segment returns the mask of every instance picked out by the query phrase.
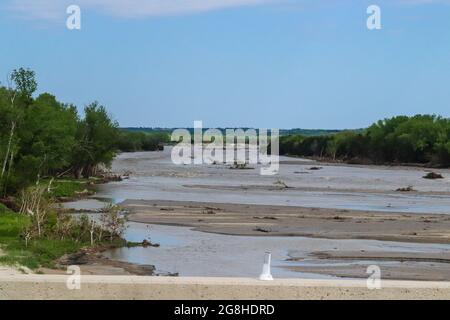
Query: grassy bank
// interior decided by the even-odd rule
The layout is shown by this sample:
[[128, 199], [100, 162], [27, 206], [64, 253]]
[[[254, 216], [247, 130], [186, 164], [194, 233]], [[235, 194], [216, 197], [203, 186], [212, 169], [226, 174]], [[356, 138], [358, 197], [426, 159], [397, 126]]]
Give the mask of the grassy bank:
[[[31, 237], [26, 242], [25, 231], [35, 229], [36, 218], [29, 214], [22, 214], [13, 211], [0, 203], [0, 264], [20, 266], [25, 266], [31, 269], [36, 269], [40, 267], [54, 268], [56, 259], [66, 254], [74, 253], [85, 247], [117, 247], [125, 245], [126, 241], [121, 238], [120, 234], [113, 234], [113, 241], [110, 237], [111, 232], [106, 228], [92, 222], [87, 216], [76, 219], [67, 213], [59, 212], [52, 204], [62, 199], [66, 200], [80, 198], [87, 195], [86, 191], [90, 185], [99, 181], [90, 179], [55, 179], [49, 184], [50, 180], [42, 179], [38, 187], [46, 190], [41, 201], [47, 205], [41, 208], [48, 211], [41, 222], [41, 229], [42, 235], [37, 235], [36, 229]], [[95, 236], [94, 245], [91, 245], [90, 230], [101, 236]], [[110, 210], [115, 216], [110, 216], [117, 223], [118, 208]], [[19, 208], [21, 200], [15, 199], [13, 207]]]
[[78, 243], [68, 240], [65, 241], [44, 239], [34, 239], [29, 241], [28, 246], [25, 246], [25, 241], [21, 236], [22, 230], [30, 224], [30, 218], [26, 216], [15, 213], [0, 204], [0, 244], [4, 255], [0, 257], [0, 263], [10, 265], [19, 265], [34, 269], [41, 266], [50, 267], [54, 266], [53, 261], [64, 254], [75, 252], [87, 243]]
[[[85, 197], [94, 194], [93, 186], [98, 184], [102, 184], [107, 183], [113, 181], [121, 181], [122, 177], [118, 175], [109, 175], [111, 176], [99, 177], [90, 177], [89, 179], [85, 179], [81, 178], [79, 179], [67, 177], [55, 179], [51, 182], [49, 195], [58, 201], [74, 199]], [[51, 180], [47, 178], [42, 180], [40, 184], [42, 186], [48, 186]]]
[[[57, 198], [71, 198], [75, 197], [80, 194], [85, 190], [86, 190], [89, 184], [89, 179], [73, 179], [67, 178], [65, 179], [58, 179], [53, 181], [51, 185], [50, 192], [51, 196]], [[42, 181], [42, 185], [48, 185], [50, 181], [48, 178]]]

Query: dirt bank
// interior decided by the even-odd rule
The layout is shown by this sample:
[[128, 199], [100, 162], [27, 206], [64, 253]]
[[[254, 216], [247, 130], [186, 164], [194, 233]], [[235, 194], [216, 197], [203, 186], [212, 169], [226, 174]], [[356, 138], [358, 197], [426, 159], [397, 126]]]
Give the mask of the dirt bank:
[[155, 275], [155, 267], [152, 265], [139, 265], [121, 261], [111, 260], [106, 257], [101, 253], [108, 248], [97, 248], [93, 249], [87, 248], [89, 249], [83, 249], [76, 253], [63, 256], [56, 261], [57, 269], [40, 268], [38, 271], [46, 274], [65, 274], [68, 266], [75, 265], [79, 266], [82, 274], [89, 275], [148, 275], [146, 276]]

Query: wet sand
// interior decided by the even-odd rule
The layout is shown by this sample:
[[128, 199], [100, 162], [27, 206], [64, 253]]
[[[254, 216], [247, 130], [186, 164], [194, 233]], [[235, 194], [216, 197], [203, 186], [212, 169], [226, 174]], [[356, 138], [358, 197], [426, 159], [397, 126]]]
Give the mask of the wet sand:
[[296, 236], [335, 239], [369, 239], [424, 243], [450, 243], [450, 216], [433, 214], [410, 214], [390, 212], [381, 212], [297, 207], [289, 206], [248, 205], [201, 202], [148, 200], [126, 200], [120, 204], [128, 212], [130, 221], [145, 223], [188, 226], [200, 231], [232, 235], [273, 236]]

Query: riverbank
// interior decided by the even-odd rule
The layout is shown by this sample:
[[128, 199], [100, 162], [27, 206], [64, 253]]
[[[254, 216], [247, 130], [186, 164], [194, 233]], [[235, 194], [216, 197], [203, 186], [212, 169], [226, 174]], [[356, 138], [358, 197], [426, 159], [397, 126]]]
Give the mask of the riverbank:
[[6, 202], [10, 205], [10, 209], [0, 203], [0, 263], [10, 267], [3, 267], [6, 273], [17, 270], [28, 273], [65, 273], [68, 265], [82, 265], [82, 269], [85, 274], [118, 274], [153, 275], [154, 266], [148, 265], [135, 265], [130, 263], [115, 261], [111, 261], [100, 254], [107, 249], [127, 245], [125, 240], [114, 234], [106, 240], [101, 235], [97, 238], [94, 234], [107, 235], [107, 230], [102, 230], [88, 219], [75, 219], [61, 208], [60, 203], [77, 199], [83, 199], [94, 194], [91, 186], [112, 181], [120, 181], [121, 177], [113, 175], [102, 175], [104, 176], [90, 179], [75, 179], [67, 178], [41, 180], [39, 188], [46, 191], [39, 195], [36, 191], [40, 203], [44, 203], [43, 207], [38, 209], [44, 214], [39, 221], [39, 231], [33, 230], [34, 216], [32, 210], [28, 209], [29, 214], [20, 214], [17, 208], [21, 205], [20, 198], [8, 198]]
[[261, 281], [247, 278], [163, 277], [113, 276], [82, 276], [80, 290], [68, 290], [66, 284], [68, 276], [56, 275], [18, 275], [5, 277], [0, 275], [0, 299], [76, 299], [80, 300], [95, 299], [157, 300], [206, 299], [238, 300], [257, 299], [267, 300], [286, 299], [290, 300], [347, 299], [450, 299], [450, 282], [393, 281], [387, 280], [381, 282], [381, 289], [368, 290], [365, 280], [318, 280], [282, 279], [271, 281]]
[[156, 275], [154, 265], [136, 264], [122, 261], [112, 260], [104, 256], [103, 252], [109, 249], [120, 248], [117, 246], [113, 246], [109, 247], [105, 246], [97, 246], [99, 247], [87, 248], [82, 248], [74, 253], [64, 255], [55, 260], [55, 268], [48, 268], [42, 267], [37, 270], [38, 273], [51, 274], [66, 274], [67, 268], [74, 265], [79, 266], [81, 274], [86, 275], [130, 275], [151, 276]]

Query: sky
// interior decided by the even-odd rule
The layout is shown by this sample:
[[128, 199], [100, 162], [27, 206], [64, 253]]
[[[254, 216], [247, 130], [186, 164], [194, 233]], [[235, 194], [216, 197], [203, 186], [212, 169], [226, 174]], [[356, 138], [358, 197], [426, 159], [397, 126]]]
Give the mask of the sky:
[[[81, 112], [84, 106], [95, 100], [105, 106], [121, 126], [148, 127], [192, 127], [194, 120], [202, 120], [205, 127], [307, 128], [340, 129], [361, 128], [386, 117], [430, 113], [450, 117], [450, 0], [164, 0], [2, 0], [0, 6], [0, 81], [4, 85], [8, 74], [15, 68], [26, 67], [35, 71], [39, 85], [37, 93], [50, 92], [63, 102], [76, 104]], [[72, 4], [79, 5], [81, 12], [81, 30], [69, 30], [66, 26], [66, 8]], [[367, 30], [367, 6], [377, 4], [381, 10], [381, 30]]]

